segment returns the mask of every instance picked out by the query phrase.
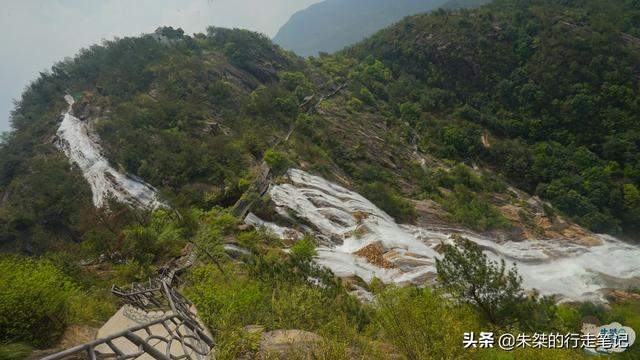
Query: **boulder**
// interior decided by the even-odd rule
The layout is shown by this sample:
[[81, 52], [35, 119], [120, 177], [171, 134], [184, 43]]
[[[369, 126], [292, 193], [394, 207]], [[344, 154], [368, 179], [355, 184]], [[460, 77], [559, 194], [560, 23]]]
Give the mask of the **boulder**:
[[376, 303], [375, 296], [370, 292], [362, 287], [361, 287], [357, 285], [353, 285], [352, 287], [352, 291], [349, 292], [350, 295], [355, 297], [359, 301], [364, 304], [367, 304], [372, 305]]
[[433, 259], [428, 258], [422, 255], [409, 252], [400, 253], [396, 250], [390, 250], [383, 255], [384, 262], [391, 264], [391, 266], [386, 268], [399, 268], [405, 271], [410, 271], [417, 267], [428, 265], [432, 265], [434, 263]]
[[606, 294], [606, 298], [609, 300], [614, 302], [625, 301], [640, 302], [640, 294], [618, 290], [611, 290]]

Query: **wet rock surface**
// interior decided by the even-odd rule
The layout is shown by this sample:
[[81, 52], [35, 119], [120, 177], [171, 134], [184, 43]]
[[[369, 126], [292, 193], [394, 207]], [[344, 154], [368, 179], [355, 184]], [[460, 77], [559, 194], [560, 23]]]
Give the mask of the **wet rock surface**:
[[74, 110], [75, 101], [70, 95], [66, 95], [65, 99], [69, 105], [68, 109], [63, 115], [63, 119], [58, 129], [56, 144], [58, 148], [64, 152], [72, 163], [78, 166], [92, 190], [94, 205], [99, 208], [105, 206], [107, 199], [112, 197], [118, 201], [129, 204], [135, 207], [145, 209], [154, 209], [167, 206], [159, 199], [156, 189], [142, 180], [120, 172], [112, 167], [102, 153], [102, 149], [88, 121], [83, 121], [72, 114], [77, 111], [86, 113], [86, 104], [78, 109]]
[[363, 258], [369, 263], [379, 267], [389, 269], [394, 268], [394, 265], [385, 259], [384, 249], [380, 243], [374, 243], [369, 245], [368, 245], [357, 251], [354, 254]]
[[[467, 239], [476, 243], [491, 260], [516, 264], [523, 279], [525, 288], [538, 290], [545, 295], [559, 295], [564, 301], [585, 300], [605, 301], [601, 289], [608, 288], [623, 289], [636, 283], [640, 277], [637, 260], [640, 256], [640, 247], [623, 242], [610, 236], [593, 234], [570, 222], [545, 213], [544, 204], [538, 199], [516, 191], [515, 195], [524, 205], [514, 207], [505, 201], [503, 212], [519, 219], [512, 234], [485, 233], [481, 234], [456, 227], [443, 221], [438, 204], [423, 202], [422, 210], [431, 211], [432, 223], [421, 216], [416, 225], [397, 224], [392, 218], [362, 196], [339, 185], [300, 170], [291, 169], [284, 181], [271, 187], [269, 193], [275, 211], [290, 224], [292, 217], [299, 221], [295, 231], [310, 233], [320, 240], [315, 261], [332, 271], [336, 276], [344, 278], [357, 277], [368, 283], [376, 278], [386, 283], [426, 285], [434, 283], [436, 277], [435, 260], [441, 257], [443, 246]], [[284, 234], [294, 229], [262, 221], [259, 226], [271, 228], [278, 234]], [[522, 211], [526, 211], [532, 221], [523, 221]], [[259, 224], [253, 219], [252, 224]]]

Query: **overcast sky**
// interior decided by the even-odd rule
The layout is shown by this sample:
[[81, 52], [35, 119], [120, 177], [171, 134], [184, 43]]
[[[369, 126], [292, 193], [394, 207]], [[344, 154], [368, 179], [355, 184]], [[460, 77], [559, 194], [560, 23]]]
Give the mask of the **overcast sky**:
[[9, 111], [13, 108], [12, 99], [18, 98], [26, 85], [37, 77], [40, 71], [50, 68], [52, 64], [68, 56], [72, 56], [80, 49], [105, 39], [152, 32], [160, 25], [182, 27], [188, 34], [204, 31], [208, 25], [244, 28], [260, 32], [272, 37], [295, 11], [305, 8], [320, 0], [0, 0], [0, 132], [8, 130]]

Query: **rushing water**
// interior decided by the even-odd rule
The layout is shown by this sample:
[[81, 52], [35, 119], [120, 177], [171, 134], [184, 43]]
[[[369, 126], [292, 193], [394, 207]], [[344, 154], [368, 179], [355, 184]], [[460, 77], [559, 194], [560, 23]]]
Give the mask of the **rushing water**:
[[[532, 240], [498, 243], [492, 239], [460, 229], [427, 229], [414, 226], [397, 224], [394, 219], [362, 196], [320, 177], [311, 175], [301, 170], [291, 169], [287, 175], [289, 182], [271, 187], [270, 195], [278, 213], [290, 219], [292, 215], [304, 224], [305, 229], [314, 233], [323, 243], [318, 249], [317, 262], [342, 277], [356, 275], [368, 282], [375, 277], [387, 283], [423, 283], [426, 277], [435, 273], [435, 259], [441, 256], [434, 248], [442, 243], [454, 244], [450, 234], [462, 232], [464, 236], [481, 246], [490, 259], [503, 259], [510, 264], [516, 263], [526, 288], [535, 288], [543, 294], [561, 295], [564, 300], [603, 299], [600, 290], [607, 288], [623, 288], [640, 284], [640, 247], [630, 245], [607, 235], [598, 235], [602, 242], [599, 246], [587, 247], [559, 239], [553, 240]], [[355, 255], [355, 251], [377, 242], [385, 251], [384, 258], [393, 264], [394, 268], [380, 268]], [[280, 226], [263, 222], [252, 215], [251, 222], [255, 225], [265, 225], [281, 236], [287, 230]]]
[[69, 105], [57, 132], [57, 146], [66, 154], [70, 161], [79, 167], [84, 177], [90, 185], [92, 192], [93, 202], [96, 207], [103, 207], [107, 199], [112, 197], [121, 202], [140, 208], [152, 209], [163, 207], [163, 203], [159, 200], [155, 189], [141, 180], [119, 172], [110, 166], [107, 159], [101, 153], [101, 148], [98, 142], [92, 134], [88, 124], [73, 116], [72, 107], [74, 100], [70, 95], [66, 95], [65, 99]]

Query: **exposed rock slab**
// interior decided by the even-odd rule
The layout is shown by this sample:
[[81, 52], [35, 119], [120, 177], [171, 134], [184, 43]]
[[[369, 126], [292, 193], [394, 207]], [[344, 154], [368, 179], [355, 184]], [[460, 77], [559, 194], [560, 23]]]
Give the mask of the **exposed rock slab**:
[[[471, 232], [464, 229], [421, 223], [417, 226], [397, 224], [394, 219], [360, 195], [341, 186], [300, 170], [291, 169], [287, 174], [286, 182], [271, 187], [269, 193], [277, 213], [290, 220], [294, 218], [298, 220], [301, 228], [322, 240], [322, 244], [317, 250], [317, 263], [328, 268], [338, 277], [358, 277], [367, 282], [377, 278], [387, 283], [404, 284], [408, 283], [427, 284], [433, 282], [435, 275], [435, 260], [441, 257], [442, 244], [456, 245], [455, 236], [462, 236], [478, 244], [490, 259], [517, 265], [526, 289], [538, 289], [544, 295], [558, 295], [565, 300], [604, 300], [601, 289], [609, 288], [622, 289], [637, 283], [640, 278], [640, 268], [637, 260], [640, 256], [640, 247], [623, 242], [610, 236], [593, 234], [575, 225], [560, 219], [550, 220], [556, 227], [548, 227], [545, 231], [558, 237], [549, 237], [532, 233], [527, 237], [513, 239]], [[544, 219], [543, 203], [516, 193], [521, 199], [533, 203], [527, 209], [537, 218]], [[394, 264], [390, 269], [386, 263]], [[384, 261], [379, 261], [381, 253]]]

